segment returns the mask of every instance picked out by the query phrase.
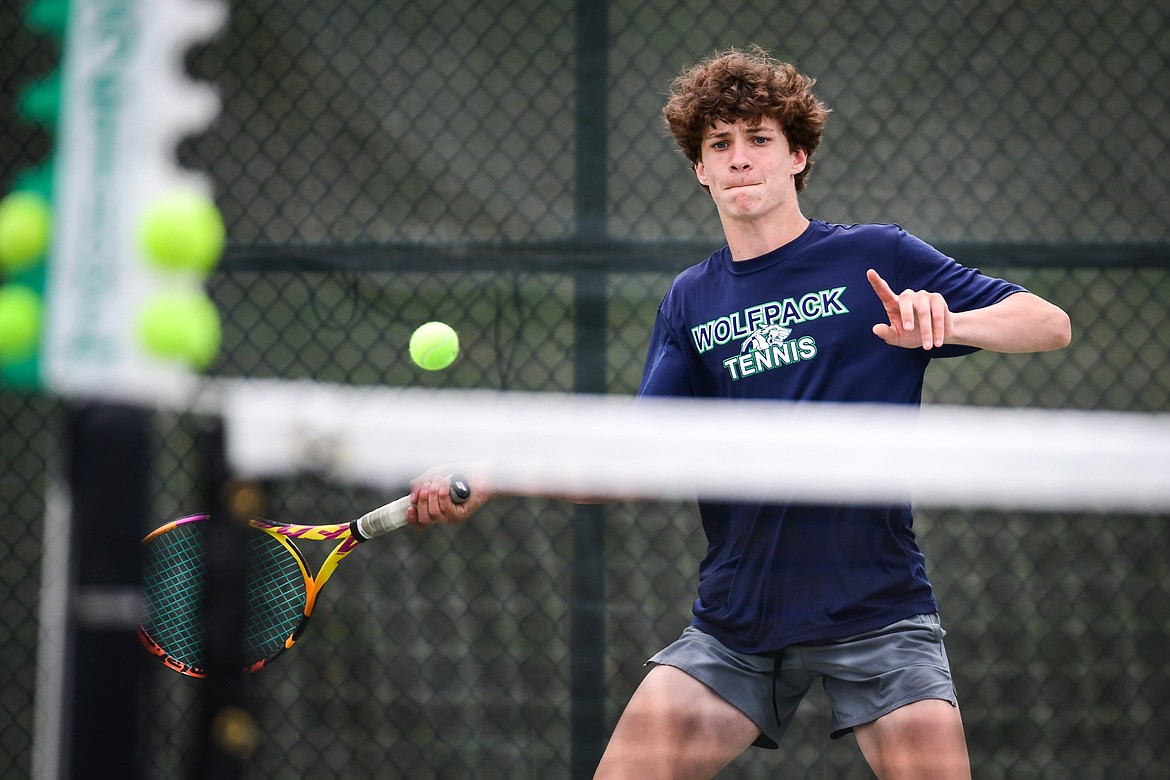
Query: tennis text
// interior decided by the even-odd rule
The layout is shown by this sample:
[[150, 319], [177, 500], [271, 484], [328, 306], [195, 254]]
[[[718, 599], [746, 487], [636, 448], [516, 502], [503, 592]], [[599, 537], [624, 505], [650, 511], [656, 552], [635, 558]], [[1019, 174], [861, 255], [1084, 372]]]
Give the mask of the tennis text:
[[722, 364], [729, 373], [732, 381], [737, 381], [741, 378], [813, 358], [817, 355], [816, 341], [810, 336], [804, 336], [794, 341], [787, 341], [780, 344], [769, 345], [766, 349], [751, 350], [726, 359]]

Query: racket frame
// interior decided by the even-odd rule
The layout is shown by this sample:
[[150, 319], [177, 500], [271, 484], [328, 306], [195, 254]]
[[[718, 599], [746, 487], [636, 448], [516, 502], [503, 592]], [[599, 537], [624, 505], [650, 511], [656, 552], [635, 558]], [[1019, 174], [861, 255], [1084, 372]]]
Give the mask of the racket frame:
[[[360, 544], [406, 524], [406, 512], [410, 505], [410, 496], [403, 496], [352, 521], [341, 523], [314, 525], [286, 523], [255, 517], [247, 518], [248, 525], [273, 537], [296, 559], [305, 583], [305, 603], [302, 615], [291, 633], [275, 651], [245, 668], [242, 672], [249, 674], [259, 670], [293, 646], [303, 633], [316, 604], [319, 593], [341, 562]], [[141, 623], [137, 633], [144, 647], [170, 669], [190, 677], [206, 678], [206, 670], [186, 663], [170, 654], [153, 639]], [[298, 539], [338, 542], [313, 576], [303, 554], [294, 542]], [[209, 520], [208, 514], [194, 514], [171, 521], [150, 532], [141, 542], [145, 546], [160, 536], [182, 526]], [[470, 494], [470, 487], [464, 478], [452, 474], [450, 494], [453, 503], [463, 503]]]

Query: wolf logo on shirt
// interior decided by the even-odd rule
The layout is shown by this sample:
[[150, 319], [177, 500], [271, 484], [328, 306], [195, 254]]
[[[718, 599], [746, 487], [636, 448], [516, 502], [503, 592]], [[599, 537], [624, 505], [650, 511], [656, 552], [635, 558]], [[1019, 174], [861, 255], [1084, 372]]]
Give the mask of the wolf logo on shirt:
[[770, 346], [782, 344], [791, 333], [791, 329], [775, 324], [771, 324], [757, 329], [744, 340], [740, 350], [740, 354], [765, 350]]

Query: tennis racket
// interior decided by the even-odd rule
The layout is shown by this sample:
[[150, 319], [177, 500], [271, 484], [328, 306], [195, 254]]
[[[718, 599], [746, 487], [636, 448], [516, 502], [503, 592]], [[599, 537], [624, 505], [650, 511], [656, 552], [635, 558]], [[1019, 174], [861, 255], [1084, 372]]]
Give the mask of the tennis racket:
[[[255, 672], [292, 647], [304, 631], [321, 590], [342, 560], [359, 544], [405, 525], [410, 496], [404, 496], [350, 522], [320, 525], [287, 524], [253, 517], [247, 523], [258, 532], [250, 534], [246, 588], [247, 612], [243, 641], [246, 673]], [[143, 583], [145, 615], [137, 633], [144, 646], [166, 666], [187, 676], [206, 678], [203, 613], [206, 578], [204, 543], [208, 528], [206, 513], [173, 520], [145, 536]], [[315, 576], [293, 540], [337, 541]], [[470, 487], [463, 477], [451, 476], [451, 500], [460, 504], [470, 496]]]

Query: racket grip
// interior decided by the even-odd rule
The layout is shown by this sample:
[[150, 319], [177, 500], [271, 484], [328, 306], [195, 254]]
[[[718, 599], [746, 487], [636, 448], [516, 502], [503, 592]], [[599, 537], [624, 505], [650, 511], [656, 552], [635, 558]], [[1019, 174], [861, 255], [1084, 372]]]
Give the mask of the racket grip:
[[[396, 500], [371, 511], [351, 523], [351, 533], [360, 543], [394, 530], [406, 524], [407, 510], [411, 505], [410, 496], [404, 496]], [[459, 475], [454, 474], [449, 477], [450, 481], [450, 489], [449, 494], [453, 503], [462, 504], [470, 495], [470, 487], [466, 479]]]

